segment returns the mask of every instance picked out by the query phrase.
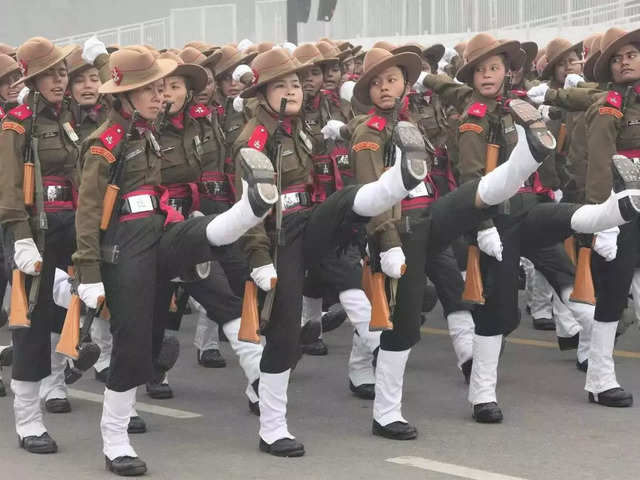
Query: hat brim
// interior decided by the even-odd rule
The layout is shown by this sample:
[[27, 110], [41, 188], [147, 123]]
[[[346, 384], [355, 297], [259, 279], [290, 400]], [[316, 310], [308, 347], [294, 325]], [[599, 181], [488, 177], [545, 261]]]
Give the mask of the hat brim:
[[45, 65], [38, 70], [22, 77], [11, 85], [12, 88], [17, 85], [33, 78], [43, 72], [54, 66], [69, 56], [77, 47], [76, 45], [66, 45], [59, 48], [61, 53]]
[[199, 64], [200, 66], [213, 68], [219, 61], [222, 56], [222, 52], [219, 48], [207, 56], [205, 60]]
[[460, 81], [468, 84], [472, 83], [473, 73], [476, 65], [490, 57], [496, 55], [504, 54], [507, 58], [507, 62], [510, 66], [513, 60], [517, 60], [520, 53], [520, 44], [518, 41], [510, 40], [488, 48], [471, 61], [464, 64], [457, 73], [456, 78]]
[[0, 71], [0, 81], [4, 78], [16, 72], [20, 72], [20, 70], [18, 66], [16, 64], [16, 66], [7, 70], [3, 72]]
[[405, 45], [394, 48], [391, 52], [393, 54], [405, 53], [407, 52], [417, 54], [418, 56], [422, 56], [422, 54], [423, 50], [417, 46], [415, 45]]
[[422, 56], [426, 58], [429, 62], [437, 63], [441, 60], [444, 55], [445, 51], [445, 46], [441, 44], [436, 44], [424, 49], [422, 52]]
[[586, 79], [591, 81], [595, 80], [595, 65], [601, 55], [601, 51], [597, 51], [590, 56], [585, 62], [583, 69], [583, 73]]
[[610, 61], [614, 54], [622, 47], [631, 43], [640, 42], [640, 29], [636, 29], [625, 34], [610, 44], [605, 50], [601, 52], [600, 57], [595, 62], [593, 69], [593, 75], [596, 81], [601, 82], [611, 81]]
[[175, 70], [169, 76], [182, 76], [188, 78], [190, 83], [189, 82], [190, 89], [199, 94], [206, 87], [208, 79], [206, 72], [202, 66], [194, 64], [179, 64]]
[[534, 61], [537, 55], [539, 50], [538, 45], [534, 42], [523, 42], [520, 44], [520, 48], [526, 53], [528, 59], [532, 62]]
[[151, 76], [140, 81], [129, 84], [122, 84], [118, 85], [111, 79], [104, 83], [99, 89], [99, 93], [104, 94], [114, 94], [128, 92], [144, 86], [166, 77], [174, 72], [178, 66], [176, 60], [159, 58], [155, 60], [158, 67], [157, 71]]
[[578, 52], [582, 50], [582, 41], [578, 42], [565, 49], [559, 53], [552, 59], [548, 59], [548, 63], [541, 73], [540, 77], [543, 79], [549, 79], [553, 74], [556, 65], [561, 58], [566, 54], [572, 51], [576, 51]]
[[411, 52], [402, 52], [404, 53], [393, 54], [377, 63], [361, 76], [355, 84], [353, 95], [362, 103], [368, 105], [373, 103], [370, 98], [369, 93], [369, 85], [372, 79], [381, 72], [392, 66], [397, 66], [403, 68], [407, 74], [406, 83], [410, 86], [414, 84], [418, 77], [422, 69], [422, 62], [421, 57]]
[[227, 66], [223, 67], [225, 68], [214, 75], [216, 79], [228, 73], [233, 71], [236, 67], [242, 64], [249, 64], [260, 52], [253, 52], [247, 54], [240, 57], [235, 61]]
[[293, 73], [298, 73], [314, 65], [312, 63], [308, 63], [300, 64], [298, 61], [298, 66], [283, 71], [277, 74], [272, 77], [262, 80], [258, 77], [258, 82], [251, 86], [241, 92], [240, 97], [245, 98], [250, 98], [255, 97], [257, 93], [259, 88], [266, 84], [277, 80], [283, 77]]

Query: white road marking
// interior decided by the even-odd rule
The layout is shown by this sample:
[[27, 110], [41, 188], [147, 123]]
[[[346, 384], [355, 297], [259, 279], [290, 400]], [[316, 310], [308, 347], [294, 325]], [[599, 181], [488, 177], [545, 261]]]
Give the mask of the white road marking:
[[[202, 416], [201, 414], [175, 409], [168, 408], [150, 404], [140, 402], [136, 402], [135, 406], [136, 410], [162, 416], [180, 419], [184, 419], [197, 418]], [[103, 395], [74, 389], [69, 389], [68, 391], [71, 397], [98, 403], [103, 403]]]
[[520, 477], [516, 477], [485, 471], [452, 464], [440, 462], [420, 457], [407, 456], [399, 457], [386, 459], [387, 462], [410, 466], [433, 472], [442, 473], [470, 480], [527, 480]]

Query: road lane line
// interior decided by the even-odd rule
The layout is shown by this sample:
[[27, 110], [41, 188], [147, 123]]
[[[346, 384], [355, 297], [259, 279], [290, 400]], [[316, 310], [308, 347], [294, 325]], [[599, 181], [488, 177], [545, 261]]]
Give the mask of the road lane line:
[[[507, 337], [506, 340], [507, 343], [531, 346], [553, 349], [558, 349], [558, 344], [554, 342], [539, 340]], [[640, 352], [621, 350], [614, 350], [614, 356], [628, 358], [640, 359]], [[426, 334], [441, 335], [449, 336], [448, 330], [444, 329], [428, 327], [422, 327], [421, 332]]]
[[[136, 410], [157, 415], [180, 419], [184, 419], [197, 418], [202, 416], [201, 414], [175, 409], [168, 408], [150, 404], [140, 402], [136, 402], [135, 406]], [[74, 389], [69, 389], [68, 391], [71, 397], [98, 403], [103, 403], [103, 395]]]
[[440, 462], [420, 457], [408, 456], [391, 458], [385, 460], [387, 462], [414, 467], [429, 471], [446, 474], [453, 476], [470, 480], [527, 480], [523, 478], [511, 476], [470, 468], [458, 465]]

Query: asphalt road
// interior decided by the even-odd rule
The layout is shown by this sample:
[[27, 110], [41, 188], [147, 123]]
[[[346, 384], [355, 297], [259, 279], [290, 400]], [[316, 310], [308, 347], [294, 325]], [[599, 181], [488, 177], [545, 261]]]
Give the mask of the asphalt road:
[[[176, 398], [162, 401], [150, 400], [141, 388], [138, 393], [139, 410], [150, 428], [147, 434], [132, 436], [134, 447], [150, 468], [147, 476], [156, 479], [315, 479], [348, 480], [391, 478], [412, 479], [547, 480], [637, 480], [640, 476], [640, 408], [611, 409], [588, 403], [584, 389], [584, 374], [575, 369], [575, 353], [558, 351], [553, 332], [535, 332], [527, 315], [508, 344], [501, 362], [498, 395], [506, 420], [501, 425], [481, 425], [473, 422], [462, 376], [455, 366], [455, 358], [439, 307], [430, 316], [420, 344], [411, 351], [405, 383], [403, 414], [420, 429], [417, 441], [396, 442], [371, 436], [371, 402], [354, 398], [347, 387], [346, 367], [352, 330], [345, 325], [325, 337], [330, 350], [327, 357], [304, 357], [293, 375], [289, 391], [289, 429], [305, 444], [307, 455], [298, 459], [278, 459], [258, 451], [257, 418], [248, 412], [242, 373], [227, 344], [221, 346], [229, 366], [220, 370], [198, 367], [192, 342], [195, 318], [186, 318], [179, 336], [183, 353], [169, 378]], [[73, 386], [72, 413], [45, 416], [46, 427], [59, 444], [59, 454], [43, 456], [29, 454], [17, 447], [10, 396], [0, 399], [0, 478], [27, 479], [89, 479], [114, 478], [104, 468], [98, 424], [101, 411], [99, 396], [104, 387], [88, 375]], [[633, 325], [617, 344], [621, 354], [616, 359], [619, 382], [640, 401], [640, 332]], [[8, 333], [5, 327], [0, 332], [0, 344], [7, 344]], [[148, 413], [155, 405], [169, 409]]]

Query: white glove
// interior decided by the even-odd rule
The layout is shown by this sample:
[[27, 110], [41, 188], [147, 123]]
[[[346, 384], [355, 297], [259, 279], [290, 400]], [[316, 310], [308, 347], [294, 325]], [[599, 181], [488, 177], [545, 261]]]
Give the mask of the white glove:
[[617, 255], [617, 238], [620, 231], [618, 227], [615, 227], [599, 232], [595, 236], [595, 240], [593, 249], [608, 262], [613, 261]]
[[496, 227], [492, 227], [477, 232], [477, 241], [479, 249], [486, 254], [495, 258], [499, 261], [502, 261], [502, 254], [503, 246], [498, 232]]
[[238, 45], [237, 49], [240, 51], [244, 51], [254, 44], [253, 43], [250, 39], [245, 38], [238, 43]]
[[544, 103], [546, 93], [549, 89], [549, 86], [545, 83], [543, 83], [534, 87], [533, 87], [527, 91], [527, 95], [530, 100], [538, 105]]
[[553, 191], [554, 197], [554, 202], [556, 203], [560, 203], [563, 198], [563, 191], [560, 189], [558, 189]]
[[391, 249], [380, 253], [381, 265], [382, 270], [385, 275], [391, 278], [398, 279], [403, 275], [403, 271], [406, 267], [406, 260], [403, 251], [401, 247], [392, 247]]
[[14, 242], [14, 261], [18, 269], [25, 274], [33, 276], [39, 275], [42, 262], [42, 258], [33, 239], [31, 238], [25, 238]]
[[272, 280], [277, 279], [277, 273], [273, 264], [272, 263], [259, 267], [254, 268], [251, 272], [250, 275], [253, 280], [260, 289], [264, 291], [270, 291], [272, 288]]
[[340, 140], [341, 138], [340, 132], [340, 128], [345, 125], [342, 121], [332, 119], [328, 121], [326, 125], [320, 130], [323, 135], [324, 139], [331, 140]]
[[30, 90], [27, 86], [23, 87], [19, 93], [17, 98], [18, 104], [22, 105], [29, 94]]
[[241, 81], [241, 77], [246, 74], [248, 73], [254, 75], [250, 66], [245, 64], [242, 64], [237, 66], [234, 70], [232, 74], [232, 79], [235, 81]]
[[85, 41], [81, 57], [85, 61], [92, 66], [96, 58], [101, 54], [108, 54], [105, 44], [101, 41], [94, 35]]
[[355, 85], [356, 82], [349, 80], [350, 81], [345, 81], [340, 88], [340, 97], [344, 100], [351, 102]]
[[72, 295], [70, 278], [68, 274], [59, 268], [55, 268], [55, 272], [52, 295], [55, 304], [63, 308], [68, 309], [71, 302]]
[[292, 56], [293, 54], [293, 53], [297, 47], [296, 46], [296, 45], [290, 42], [285, 42], [282, 44], [282, 48], [286, 49]]
[[566, 77], [564, 85], [564, 89], [577, 87], [578, 84], [584, 82], [584, 78], [581, 76], [577, 74], [568, 74]]
[[104, 297], [105, 293], [104, 286], [102, 282], [97, 282], [99, 283], [83, 284], [78, 285], [78, 295], [82, 301], [87, 307], [95, 309], [98, 305], [98, 301], [100, 297]]
[[550, 120], [549, 114], [550, 110], [550, 105], [546, 105], [542, 104], [544, 105], [539, 105], [538, 110], [542, 117], [545, 122], [551, 121]]
[[458, 55], [458, 52], [454, 49], [450, 47], [445, 47], [445, 52], [442, 58], [447, 64], [450, 63], [453, 58]]
[[234, 98], [232, 105], [233, 105], [233, 109], [238, 113], [243, 112], [244, 106], [244, 100], [242, 97], [238, 96]]
[[417, 93], [421, 94], [423, 93], [427, 90], [423, 83], [424, 80], [427, 75], [427, 72], [423, 71], [422, 71], [413, 86], [413, 88]]

